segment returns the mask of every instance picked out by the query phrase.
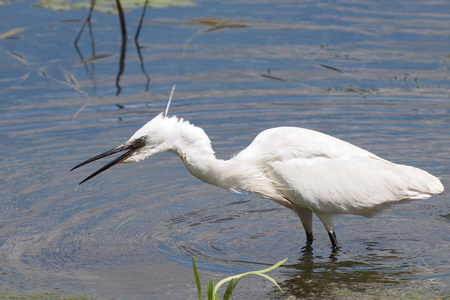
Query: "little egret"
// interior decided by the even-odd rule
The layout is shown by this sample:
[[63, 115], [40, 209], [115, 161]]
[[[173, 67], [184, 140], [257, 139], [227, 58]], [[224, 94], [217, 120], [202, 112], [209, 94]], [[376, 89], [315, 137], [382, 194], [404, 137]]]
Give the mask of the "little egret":
[[409, 166], [394, 164], [354, 145], [328, 135], [316, 131], [294, 127], [284, 127], [272, 128], [259, 133], [249, 146], [228, 160], [217, 159], [211, 145], [211, 141], [204, 130], [180, 118], [167, 116], [167, 109], [166, 114], [160, 113], [136, 132], [126, 143], [78, 164], [72, 170], [91, 162], [122, 151], [127, 151], [83, 180], [80, 184], [88, 180], [116, 164], [138, 162], [158, 153], [169, 151], [179, 156], [191, 174], [207, 183], [235, 191], [247, 191], [256, 193], [268, 198], [297, 213], [306, 232], [307, 245], [313, 242], [312, 217], [314, 213], [320, 219], [327, 231], [334, 251], [340, 247], [336, 238], [333, 215], [338, 214], [354, 214], [370, 217], [390, 204], [403, 201], [429, 198], [433, 194], [443, 193], [444, 188], [439, 179], [423, 170]]

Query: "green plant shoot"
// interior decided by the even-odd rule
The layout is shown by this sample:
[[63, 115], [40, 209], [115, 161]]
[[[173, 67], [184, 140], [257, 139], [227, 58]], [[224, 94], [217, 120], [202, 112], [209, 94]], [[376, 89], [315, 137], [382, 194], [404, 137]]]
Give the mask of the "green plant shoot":
[[[224, 283], [229, 282], [229, 283], [223, 297], [223, 300], [229, 300], [239, 280], [248, 275], [258, 275], [263, 277], [267, 279], [277, 286], [280, 291], [283, 291], [276, 281], [271, 277], [263, 273], [268, 272], [278, 267], [286, 262], [287, 258], [270, 267], [262, 270], [256, 271], [252, 271], [236, 275], [230, 276], [220, 281], [213, 287], [213, 279], [211, 278], [209, 279], [207, 289], [207, 300], [220, 300], [217, 292]], [[202, 300], [202, 295], [200, 279], [198, 273], [194, 257], [192, 257], [193, 269], [197, 287], [199, 298], [199, 300]]]

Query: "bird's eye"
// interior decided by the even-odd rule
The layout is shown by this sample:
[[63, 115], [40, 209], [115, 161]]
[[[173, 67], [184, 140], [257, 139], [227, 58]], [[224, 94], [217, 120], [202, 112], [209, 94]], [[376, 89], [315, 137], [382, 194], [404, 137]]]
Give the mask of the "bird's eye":
[[133, 141], [133, 145], [136, 147], [140, 147], [145, 145], [146, 139], [146, 137], [144, 136], [141, 137]]

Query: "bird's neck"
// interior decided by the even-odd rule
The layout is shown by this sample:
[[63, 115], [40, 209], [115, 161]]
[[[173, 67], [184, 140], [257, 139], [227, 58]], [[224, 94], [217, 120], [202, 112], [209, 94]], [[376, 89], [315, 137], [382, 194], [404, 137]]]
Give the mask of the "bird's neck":
[[170, 151], [175, 153], [180, 157], [191, 174], [203, 181], [213, 185], [228, 189], [235, 191], [247, 191], [257, 193], [273, 200], [289, 208], [292, 208], [285, 199], [283, 194], [272, 179], [267, 175], [265, 167], [252, 152], [245, 149], [229, 160], [222, 160], [216, 158], [209, 139], [205, 132], [202, 129], [189, 124], [190, 128], [180, 131], [175, 143]]
[[179, 134], [171, 151], [178, 155], [182, 160], [190, 173], [201, 180], [213, 185], [229, 189], [236, 190], [244, 189], [244, 185], [239, 179], [238, 169], [233, 160], [225, 160], [217, 159], [210, 140], [206, 134], [202, 129], [191, 124], [184, 130], [179, 130]]
[[234, 171], [232, 160], [225, 160], [217, 159], [211, 145], [199, 143], [195, 143], [184, 149], [178, 154], [189, 171], [193, 175], [199, 179], [210, 184], [229, 189], [237, 190], [242, 188], [236, 178], [237, 177]]
[[229, 189], [241, 189], [241, 187], [237, 181], [235, 180], [236, 176], [233, 171], [230, 161], [217, 159], [214, 154], [205, 156], [206, 155], [200, 155], [200, 153], [190, 153], [182, 158], [185, 165], [191, 174], [200, 179], [210, 184], [218, 186]]

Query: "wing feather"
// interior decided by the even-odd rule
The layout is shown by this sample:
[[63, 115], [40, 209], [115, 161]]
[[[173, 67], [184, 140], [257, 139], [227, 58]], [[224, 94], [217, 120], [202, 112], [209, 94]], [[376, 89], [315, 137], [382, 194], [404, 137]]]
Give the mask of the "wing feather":
[[263, 158], [268, 175], [286, 197], [300, 206], [307, 207], [316, 212], [329, 213], [347, 213], [371, 216], [376, 211], [376, 207], [382, 208], [384, 205], [402, 200], [411, 200], [428, 198], [433, 194], [443, 192], [443, 187], [439, 179], [420, 169], [408, 166], [394, 164], [354, 145], [322, 133], [302, 128], [282, 127], [267, 130], [258, 135], [249, 147], [241, 153], [246, 159]]

